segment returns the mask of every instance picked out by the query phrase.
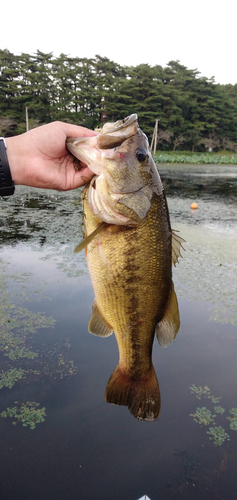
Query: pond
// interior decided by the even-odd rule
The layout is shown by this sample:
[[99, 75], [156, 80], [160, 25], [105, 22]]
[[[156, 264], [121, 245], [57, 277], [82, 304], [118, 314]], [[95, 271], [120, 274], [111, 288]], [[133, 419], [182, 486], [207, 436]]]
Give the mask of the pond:
[[[161, 416], [154, 422], [137, 421], [126, 408], [108, 404], [104, 401], [104, 392], [109, 378], [118, 361], [118, 350], [114, 335], [105, 339], [91, 335], [87, 331], [93, 295], [84, 255], [72, 253], [82, 236], [82, 213], [79, 191], [62, 193], [17, 187], [14, 197], [0, 200], [0, 274], [0, 328], [0, 390], [1, 466], [0, 499], [5, 500], [108, 500], [136, 500], [146, 494], [153, 500], [236, 499], [237, 443], [237, 299], [237, 166], [222, 166], [158, 165], [166, 189], [172, 226], [186, 240], [183, 258], [174, 270], [174, 281], [180, 309], [181, 327], [173, 345], [163, 349], [155, 339], [153, 350], [153, 361], [161, 391]], [[192, 201], [198, 204], [198, 210], [190, 210]]]

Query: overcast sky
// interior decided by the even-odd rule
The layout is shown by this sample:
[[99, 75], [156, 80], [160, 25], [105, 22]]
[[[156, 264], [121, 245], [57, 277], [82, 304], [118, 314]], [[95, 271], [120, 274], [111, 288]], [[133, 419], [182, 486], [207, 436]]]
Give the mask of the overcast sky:
[[221, 2], [217, 0], [158, 0], [77, 0], [63, 1], [39, 0], [35, 3], [30, 0], [12, 0], [1, 7], [0, 49], [7, 49], [16, 54], [23, 52], [34, 53], [37, 49], [58, 55], [62, 52], [71, 56], [90, 57], [99, 54], [123, 65], [137, 65], [142, 63], [166, 65], [170, 60], [176, 60], [191, 69], [198, 69], [202, 75], [209, 78], [214, 76], [217, 83], [237, 83], [237, 46], [236, 23], [237, 5], [235, 0], [226, 0]]

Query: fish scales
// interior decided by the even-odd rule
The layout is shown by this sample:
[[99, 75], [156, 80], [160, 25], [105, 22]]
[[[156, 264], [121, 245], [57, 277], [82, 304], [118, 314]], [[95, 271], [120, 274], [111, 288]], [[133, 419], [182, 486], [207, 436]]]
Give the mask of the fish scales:
[[[140, 225], [133, 227], [118, 226], [118, 231], [112, 234], [106, 229], [96, 237], [87, 247], [87, 260], [97, 305], [107, 323], [112, 327], [115, 333], [118, 345], [120, 358], [119, 365], [124, 371], [134, 379], [140, 378], [152, 368], [151, 355], [152, 346], [156, 326], [162, 318], [165, 305], [168, 299], [171, 283], [171, 231], [168, 219], [162, 216], [166, 206], [164, 199], [155, 195], [147, 217]], [[86, 190], [84, 196], [84, 209], [87, 233], [89, 234], [94, 231], [100, 222], [91, 212], [86, 201]]]
[[174, 236], [171, 229], [167, 204], [162, 184], [148, 146], [147, 138], [138, 127], [136, 114], [114, 124], [106, 124], [97, 138], [73, 140], [69, 145], [69, 150], [88, 165], [96, 175], [83, 192], [83, 201], [86, 237], [84, 243], [87, 261], [95, 296], [89, 328], [91, 333], [105, 337], [110, 335], [114, 330], [119, 350], [119, 362], [108, 382], [105, 397], [108, 402], [127, 406], [133, 415], [138, 419], [152, 421], [159, 417], [160, 411], [160, 391], [152, 361], [152, 349], [155, 331], [160, 344], [167, 345], [173, 341], [179, 328], [179, 317], [178, 306], [172, 280], [172, 260], [176, 264], [182, 239], [175, 235], [175, 258], [172, 254], [172, 240]]

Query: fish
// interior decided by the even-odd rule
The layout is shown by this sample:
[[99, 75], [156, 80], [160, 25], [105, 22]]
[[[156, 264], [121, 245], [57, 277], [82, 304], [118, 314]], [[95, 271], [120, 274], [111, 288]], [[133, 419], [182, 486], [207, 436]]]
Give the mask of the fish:
[[105, 393], [105, 400], [110, 403], [127, 406], [133, 416], [139, 420], [154, 421], [159, 417], [161, 404], [160, 391], [156, 374], [152, 361], [152, 351], [155, 334], [162, 347], [172, 343], [178, 332], [180, 325], [179, 309], [172, 279], [172, 262], [175, 266], [181, 254], [183, 239], [171, 228], [168, 207], [162, 182], [150, 151], [147, 137], [139, 127], [137, 114], [132, 114], [124, 119], [105, 124], [97, 136], [67, 140], [67, 148], [77, 158], [85, 163], [94, 174], [92, 180], [85, 187], [82, 194], [85, 226], [85, 238], [77, 247], [76, 252], [85, 248], [87, 263], [95, 297], [92, 307], [92, 313], [88, 327], [89, 333], [103, 337], [109, 337], [114, 332], [117, 341], [119, 353], [119, 362], [108, 382]]

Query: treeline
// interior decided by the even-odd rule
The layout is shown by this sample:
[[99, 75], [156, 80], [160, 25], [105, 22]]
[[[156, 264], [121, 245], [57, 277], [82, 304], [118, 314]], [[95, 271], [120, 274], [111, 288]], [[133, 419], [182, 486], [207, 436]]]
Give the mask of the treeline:
[[0, 51], [0, 134], [7, 136], [25, 131], [25, 109], [28, 108], [30, 128], [55, 120], [61, 120], [94, 128], [104, 122], [117, 120], [133, 113], [138, 113], [140, 126], [151, 140], [155, 120], [159, 118], [158, 144], [160, 149], [177, 149], [204, 150], [204, 148], [237, 150], [237, 85], [217, 85], [214, 80], [202, 77], [196, 69], [188, 69], [177, 61], [170, 61], [165, 68], [158, 65], [151, 67], [147, 64], [142, 64], [135, 67], [122, 66], [106, 58], [98, 55], [91, 59], [69, 56], [62, 54], [55, 58], [52, 53], [43, 53], [39, 51], [35, 54], [27, 54], [15, 55], [6, 49]]

